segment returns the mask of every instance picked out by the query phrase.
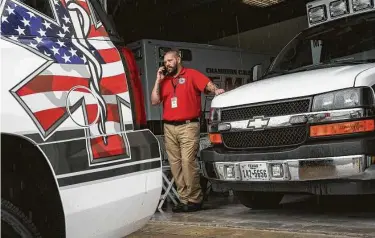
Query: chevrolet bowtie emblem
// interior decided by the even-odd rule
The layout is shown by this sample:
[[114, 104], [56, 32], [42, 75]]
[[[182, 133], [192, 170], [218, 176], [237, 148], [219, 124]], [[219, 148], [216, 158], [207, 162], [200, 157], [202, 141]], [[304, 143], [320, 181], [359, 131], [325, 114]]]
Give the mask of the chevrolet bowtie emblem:
[[269, 118], [265, 118], [262, 116], [260, 117], [255, 117], [252, 119], [250, 119], [247, 127], [250, 129], [263, 129], [267, 126], [269, 122]]

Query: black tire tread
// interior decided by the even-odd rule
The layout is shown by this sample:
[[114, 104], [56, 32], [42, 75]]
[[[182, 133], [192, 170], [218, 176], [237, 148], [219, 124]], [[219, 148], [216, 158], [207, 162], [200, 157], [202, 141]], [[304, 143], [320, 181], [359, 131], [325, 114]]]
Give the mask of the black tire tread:
[[271, 209], [280, 207], [280, 205], [279, 204], [283, 196], [282, 194], [276, 193], [251, 192], [243, 191], [237, 191], [235, 193], [242, 205], [252, 209]]
[[[1, 210], [5, 210], [19, 220], [22, 225], [26, 227], [26, 228], [32, 235], [32, 237], [42, 237], [38, 231], [38, 230], [34, 223], [17, 207], [10, 202], [2, 198], [1, 199]], [[13, 225], [8, 223], [3, 217], [4, 213], [2, 213], [1, 218], [2, 222], [3, 220], [7, 223], [12, 226]]]

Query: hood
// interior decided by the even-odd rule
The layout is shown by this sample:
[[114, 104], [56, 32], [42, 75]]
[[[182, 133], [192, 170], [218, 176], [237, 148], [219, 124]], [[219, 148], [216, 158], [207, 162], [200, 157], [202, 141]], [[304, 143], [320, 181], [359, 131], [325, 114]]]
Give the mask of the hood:
[[353, 87], [355, 82], [356, 76], [367, 69], [375, 67], [374, 63], [369, 64], [343, 66], [326, 68], [294, 73], [278, 76], [271, 78], [244, 85], [235, 89], [220, 95], [214, 98], [211, 104], [212, 107], [225, 107], [249, 104], [277, 100], [299, 97], [313, 95], [346, 88]]

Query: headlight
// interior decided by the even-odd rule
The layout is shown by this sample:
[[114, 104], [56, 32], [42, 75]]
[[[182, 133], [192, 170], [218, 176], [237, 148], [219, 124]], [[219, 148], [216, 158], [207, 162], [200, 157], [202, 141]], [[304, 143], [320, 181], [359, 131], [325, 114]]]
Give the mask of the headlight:
[[211, 108], [210, 111], [209, 119], [209, 123], [216, 122], [220, 122], [221, 120], [221, 110], [218, 108]]
[[308, 14], [309, 20], [311, 24], [312, 24], [327, 20], [326, 6], [325, 5], [322, 5], [309, 9]]
[[348, 3], [347, 0], [336, 0], [338, 1], [334, 1], [329, 4], [330, 8], [330, 11], [331, 17], [336, 17], [349, 13]]
[[351, 108], [361, 106], [365, 106], [373, 104], [373, 97], [369, 88], [354, 88], [352, 89], [347, 89], [328, 93], [315, 96], [313, 102], [312, 111], [322, 111], [340, 109]]
[[357, 12], [357, 11], [366, 10], [364, 9], [372, 8], [373, 6], [373, 4], [371, 0], [353, 0], [353, 10]]

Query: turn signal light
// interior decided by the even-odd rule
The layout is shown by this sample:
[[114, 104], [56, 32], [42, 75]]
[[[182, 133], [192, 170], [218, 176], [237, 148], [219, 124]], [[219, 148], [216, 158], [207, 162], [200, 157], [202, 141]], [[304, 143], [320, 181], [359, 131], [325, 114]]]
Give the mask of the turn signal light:
[[310, 137], [328, 136], [337, 135], [356, 133], [363, 132], [367, 132], [374, 131], [375, 129], [375, 124], [374, 120], [360, 120], [362, 121], [357, 121], [347, 122], [337, 123], [322, 125], [311, 126], [310, 129]]
[[222, 139], [221, 134], [215, 133], [211, 133], [213, 134], [209, 134], [209, 139], [212, 144], [222, 144]]

